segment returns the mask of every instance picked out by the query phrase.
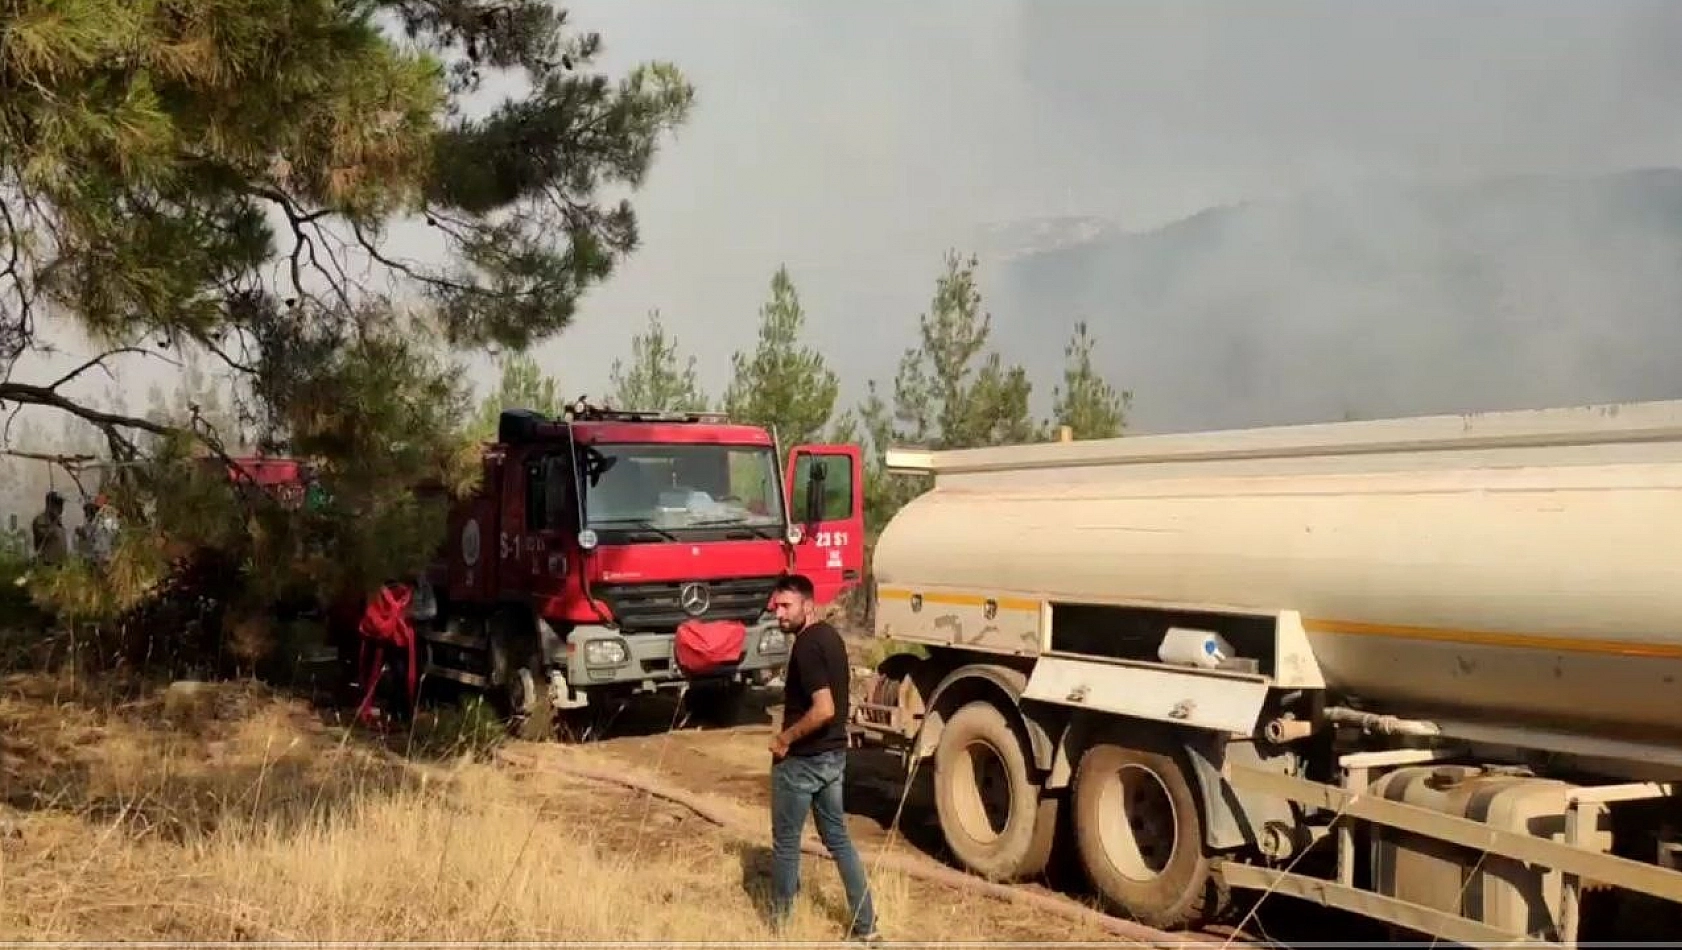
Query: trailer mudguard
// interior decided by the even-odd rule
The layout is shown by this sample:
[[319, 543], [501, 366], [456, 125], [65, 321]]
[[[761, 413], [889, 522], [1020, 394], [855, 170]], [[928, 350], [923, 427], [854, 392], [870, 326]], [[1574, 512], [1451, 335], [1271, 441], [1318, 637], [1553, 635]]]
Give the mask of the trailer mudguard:
[[[1032, 762], [1037, 769], [1047, 771], [1052, 768], [1057, 746], [1043, 725], [1023, 711], [1020, 704], [1028, 676], [1012, 668], [989, 663], [976, 663], [959, 667], [945, 676], [935, 688], [926, 704], [931, 716], [947, 717], [961, 705], [974, 699], [986, 697], [1005, 700], [1028, 737]], [[920, 756], [931, 755], [938, 740], [938, 730], [932, 734], [920, 736], [916, 747]]]

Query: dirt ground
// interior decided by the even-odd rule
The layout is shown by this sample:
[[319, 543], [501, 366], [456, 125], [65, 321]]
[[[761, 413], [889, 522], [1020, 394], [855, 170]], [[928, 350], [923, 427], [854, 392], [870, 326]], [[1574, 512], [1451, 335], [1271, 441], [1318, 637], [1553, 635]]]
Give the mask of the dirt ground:
[[[521, 744], [521, 750], [529, 754], [611, 763], [660, 778], [688, 791], [729, 798], [768, 820], [770, 756], [767, 747], [775, 722], [781, 722], [781, 705], [751, 706], [736, 723], [727, 727], [686, 727], [670, 730], [672, 708], [663, 702], [651, 701], [636, 719], [620, 720], [606, 739], [576, 746]], [[904, 781], [900, 761], [883, 751], [856, 749], [851, 752], [844, 795], [853, 840], [867, 851], [890, 846], [900, 853], [921, 855], [934, 865], [945, 857], [926, 774], [915, 775], [910, 783]]]
[[[768, 841], [769, 763], [768, 741], [783, 712], [778, 704], [750, 706], [736, 723], [724, 728], [673, 727], [675, 706], [658, 700], [643, 704], [636, 715], [620, 719], [604, 740], [575, 745], [518, 743], [521, 756], [538, 764], [545, 760], [611, 764], [615, 768], [658, 779], [691, 792], [727, 799], [764, 825]], [[881, 750], [855, 749], [850, 753], [845, 801], [852, 838], [868, 856], [887, 848], [931, 866], [952, 865], [938, 826], [927, 763], [907, 783], [899, 759]], [[1303, 903], [1280, 898], [1264, 901], [1256, 914], [1241, 913], [1242, 932], [1227, 924], [1203, 932], [1175, 935], [1183, 942], [1261, 946], [1345, 940], [1383, 943], [1389, 935], [1374, 924]], [[1068, 927], [1060, 922], [1005, 906], [999, 919], [988, 924], [988, 940], [1099, 939], [1114, 942], [1115, 937]], [[1016, 885], [1019, 889], [1099, 909], [1101, 905], [1086, 886], [1073, 854], [1059, 852], [1047, 880]], [[910, 919], [895, 923], [907, 929], [899, 939], [938, 939], [927, 934], [960, 925], [959, 916], [973, 912], [972, 903], [956, 905], [922, 905]], [[868, 668], [867, 643], [851, 641], [856, 666]], [[835, 879], [832, 866], [806, 858], [818, 879]]]
[[[751, 703], [738, 722], [722, 727], [684, 724], [674, 700], [652, 699], [635, 706], [598, 739], [578, 744], [515, 742], [487, 713], [446, 703], [426, 710], [407, 732], [382, 736], [344, 726], [337, 711], [252, 684], [177, 684], [167, 689], [61, 675], [15, 674], [0, 679], [0, 933], [22, 940], [376, 940], [763, 941], [775, 939], [763, 916], [769, 874], [769, 738], [781, 707]], [[884, 752], [853, 750], [845, 795], [851, 830], [871, 872], [883, 934], [892, 942], [1118, 942], [1095, 925], [912, 876], [883, 863], [883, 854], [932, 870], [947, 865], [925, 771], [906, 783], [898, 760]], [[832, 941], [847, 923], [844, 897], [832, 863], [810, 855], [803, 859], [803, 896], [789, 940]], [[562, 774], [568, 763], [654, 781], [702, 797], [710, 810], [731, 815], [727, 829], [646, 792]], [[1294, 907], [1284, 916], [1307, 925], [1283, 930], [1265, 918], [1245, 928], [1251, 941], [1339, 937]], [[1065, 854], [1048, 881], [1020, 889], [1095, 908]], [[857, 643], [856, 664], [870, 666], [869, 645]]]
[[[444, 713], [423, 718], [411, 734], [380, 739], [339, 728], [302, 703], [247, 684], [196, 685], [165, 691], [20, 674], [0, 681], [0, 933], [25, 940], [455, 940], [764, 941], [774, 937], [761, 916], [767, 883], [768, 823], [765, 818], [768, 718], [728, 728], [668, 730], [670, 709], [649, 709], [648, 721], [623, 723], [615, 736], [581, 746], [494, 742], [486, 725]], [[1106, 941], [1098, 929], [886, 870], [874, 861], [883, 846], [918, 854], [916, 847], [886, 832], [899, 789], [862, 767], [849, 793], [854, 831], [870, 866], [884, 935], [891, 941]], [[699, 792], [765, 828], [764, 841], [734, 837], [684, 809], [638, 792], [561, 776], [544, 765], [568, 758], [608, 764]], [[842, 934], [846, 906], [832, 864], [807, 856], [793, 940], [835, 940]]]

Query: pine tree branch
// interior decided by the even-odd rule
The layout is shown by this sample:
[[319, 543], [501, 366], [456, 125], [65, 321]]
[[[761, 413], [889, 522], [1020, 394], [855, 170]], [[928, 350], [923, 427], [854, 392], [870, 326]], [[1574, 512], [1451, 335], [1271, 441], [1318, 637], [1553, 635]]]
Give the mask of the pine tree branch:
[[172, 435], [180, 430], [146, 419], [108, 412], [83, 405], [60, 394], [53, 387], [0, 381], [0, 404], [11, 402], [23, 405], [35, 405], [57, 409], [80, 418], [99, 429], [105, 436], [115, 455], [130, 459], [139, 453], [134, 441], [123, 434], [123, 430], [138, 430], [162, 436]]
[[[315, 296], [304, 287], [303, 272], [305, 261], [322, 276], [346, 310], [353, 309], [346, 284], [350, 282], [338, 261], [327, 250], [328, 256], [340, 273], [336, 277], [316, 257], [316, 245], [318, 241], [326, 248], [322, 222], [335, 214], [332, 208], [322, 208], [306, 211], [298, 201], [281, 189], [255, 182], [247, 182], [241, 187], [244, 194], [266, 200], [280, 208], [285, 216], [293, 236], [293, 247], [287, 258], [293, 292], [298, 299], [314, 301]], [[314, 234], [306, 233], [306, 228], [311, 228]]]
[[[6, 244], [6, 264], [0, 271], [0, 279], [5, 281], [4, 296], [0, 296], [0, 344], [0, 359], [9, 364], [14, 361], [30, 346], [34, 333], [34, 315], [35, 287], [41, 275], [26, 275], [24, 243], [15, 212], [8, 200], [0, 199], [0, 224], [5, 228], [0, 237]], [[30, 203], [26, 194], [22, 199], [26, 213]], [[9, 306], [6, 297], [11, 297]]]
[[96, 457], [89, 455], [68, 455], [43, 453], [15, 450], [0, 450], [0, 456], [4, 456], [34, 461], [41, 461], [63, 470], [76, 486], [79, 493], [85, 500], [89, 494], [79, 475], [84, 465], [97, 461]]
[[88, 360], [46, 387], [49, 390], [56, 390], [88, 371], [97, 368], [101, 370], [115, 383], [116, 378], [105, 363], [106, 359], [118, 355], [129, 353], [144, 355], [154, 355], [140, 348], [124, 346], [108, 351]]
[[258, 374], [259, 370], [256, 366], [238, 361], [215, 341], [201, 337], [195, 341], [232, 370], [254, 376]]
[[352, 222], [352, 231], [363, 250], [376, 262], [415, 280], [442, 289], [465, 293], [475, 293], [485, 296], [494, 296], [493, 292], [477, 285], [465, 284], [435, 275], [422, 272], [412, 266], [386, 256], [365, 233], [359, 224]]

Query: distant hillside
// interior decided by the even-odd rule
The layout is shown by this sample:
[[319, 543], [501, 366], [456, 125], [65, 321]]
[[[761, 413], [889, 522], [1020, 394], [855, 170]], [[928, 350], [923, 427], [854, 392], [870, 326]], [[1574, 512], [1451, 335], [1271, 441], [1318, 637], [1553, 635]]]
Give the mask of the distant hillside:
[[[1062, 341], [1075, 318], [1086, 317], [1099, 334], [1106, 371], [1136, 393], [1135, 426], [1150, 431], [1289, 423], [1380, 416], [1682, 397], [1682, 169], [1572, 179], [1523, 177], [1458, 186], [1399, 188], [1325, 194], [1212, 209], [1152, 232], [1126, 233], [1083, 218], [1017, 225], [1014, 249], [986, 267], [997, 341], [1049, 384], [1060, 362]], [[990, 242], [1000, 252], [1006, 239], [995, 231]]]

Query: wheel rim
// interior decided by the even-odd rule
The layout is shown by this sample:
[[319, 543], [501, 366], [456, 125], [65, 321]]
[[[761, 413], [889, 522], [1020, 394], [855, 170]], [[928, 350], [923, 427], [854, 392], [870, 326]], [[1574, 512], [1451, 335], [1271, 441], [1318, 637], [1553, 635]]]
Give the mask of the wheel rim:
[[1014, 804], [1009, 773], [1002, 755], [994, 745], [984, 740], [973, 740], [964, 746], [957, 764], [954, 787], [954, 804], [958, 823], [967, 836], [981, 843], [992, 843], [1000, 837], [1008, 823]]
[[1155, 880], [1170, 863], [1177, 845], [1177, 815], [1173, 801], [1164, 782], [1154, 771], [1138, 765], [1125, 765], [1107, 778], [1098, 793], [1098, 834], [1106, 856], [1121, 876], [1141, 883]]
[[523, 668], [518, 670], [510, 677], [509, 692], [510, 707], [516, 716], [530, 716], [536, 709], [537, 688], [534, 678], [529, 670]]

